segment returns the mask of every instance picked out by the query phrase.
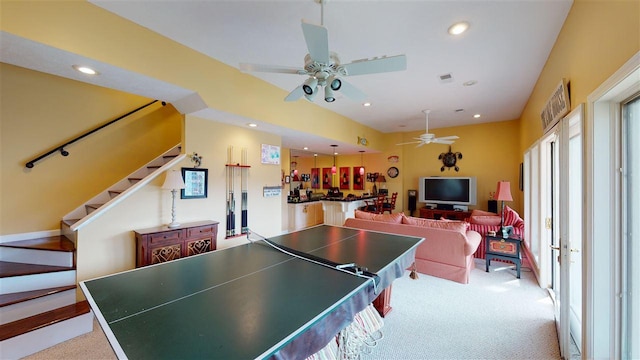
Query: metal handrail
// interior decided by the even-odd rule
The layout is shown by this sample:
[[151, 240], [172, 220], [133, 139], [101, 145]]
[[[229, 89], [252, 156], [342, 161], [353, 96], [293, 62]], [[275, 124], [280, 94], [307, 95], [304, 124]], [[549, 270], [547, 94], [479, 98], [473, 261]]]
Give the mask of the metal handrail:
[[[64, 147], [69, 145], [104, 128], [124, 118], [149, 106], [157, 102], [159, 100], [155, 100], [151, 102], [135, 109], [119, 117], [89, 131], [41, 155], [27, 162], [25, 165], [28, 168], [33, 168], [36, 162], [39, 161], [52, 154], [59, 151], [62, 156], [68, 156], [69, 152], [64, 149]], [[162, 105], [165, 106], [166, 102], [162, 101]]]

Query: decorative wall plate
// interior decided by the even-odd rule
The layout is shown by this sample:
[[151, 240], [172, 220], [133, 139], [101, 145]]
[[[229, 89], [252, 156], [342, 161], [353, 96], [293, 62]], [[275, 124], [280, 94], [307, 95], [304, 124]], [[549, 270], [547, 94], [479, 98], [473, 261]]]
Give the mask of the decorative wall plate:
[[390, 167], [387, 172], [387, 175], [391, 178], [395, 178], [399, 175], [399, 171], [397, 167]]
[[462, 159], [462, 153], [458, 152], [453, 153], [451, 150], [451, 146], [449, 146], [449, 151], [446, 153], [441, 153], [437, 159], [442, 160], [443, 165], [441, 168], [441, 172], [445, 171], [445, 167], [450, 169], [452, 166], [456, 172], [459, 171], [459, 167], [457, 166], [456, 165], [458, 159]]
[[395, 155], [393, 155], [388, 157], [388, 161], [392, 163], [397, 163], [399, 160], [399, 156]]

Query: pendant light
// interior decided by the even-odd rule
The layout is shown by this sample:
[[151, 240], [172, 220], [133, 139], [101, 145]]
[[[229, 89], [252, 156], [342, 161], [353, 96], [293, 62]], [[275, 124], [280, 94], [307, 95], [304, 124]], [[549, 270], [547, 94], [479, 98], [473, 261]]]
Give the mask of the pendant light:
[[364, 150], [360, 150], [359, 152], [361, 153], [361, 166], [359, 170], [359, 174], [362, 176], [364, 175], [365, 171], [363, 164], [363, 156]]
[[334, 176], [337, 172], [336, 163], [336, 157], [337, 153], [335, 149], [338, 145], [329, 145], [334, 148], [333, 153], [333, 165], [331, 169], [331, 172]]

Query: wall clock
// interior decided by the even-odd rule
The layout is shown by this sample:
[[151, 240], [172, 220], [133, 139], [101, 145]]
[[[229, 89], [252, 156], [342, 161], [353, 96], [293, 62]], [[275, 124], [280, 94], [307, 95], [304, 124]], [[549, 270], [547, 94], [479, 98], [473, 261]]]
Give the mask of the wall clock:
[[391, 178], [395, 178], [399, 175], [399, 171], [397, 167], [390, 167], [387, 172], [387, 175]]

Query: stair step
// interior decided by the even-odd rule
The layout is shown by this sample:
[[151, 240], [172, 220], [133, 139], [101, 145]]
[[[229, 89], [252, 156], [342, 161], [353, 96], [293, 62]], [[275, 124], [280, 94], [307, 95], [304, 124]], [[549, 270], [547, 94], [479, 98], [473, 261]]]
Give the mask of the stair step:
[[103, 205], [105, 204], [85, 204], [85, 207], [88, 209], [92, 209], [92, 211], [97, 209]]
[[0, 326], [0, 341], [2, 341], [57, 323], [85, 314], [89, 313], [90, 309], [88, 302], [85, 300], [77, 303], [49, 311]]
[[0, 307], [3, 307], [23, 302], [68, 290], [75, 289], [77, 285], [70, 285], [68, 286], [64, 286], [23, 292], [8, 294], [0, 295]]
[[152, 171], [160, 168], [162, 166], [156, 165], [150, 165], [146, 167], [151, 170], [152, 170]]
[[21, 263], [10, 262], [0, 261], [0, 278], [5, 278], [17, 276], [32, 275], [37, 274], [57, 272], [63, 271], [74, 270], [76, 267], [56, 266], [40, 265]]
[[121, 194], [124, 191], [116, 190], [108, 190], [109, 195], [112, 199], [113, 198]]
[[67, 226], [71, 227], [72, 226], [77, 222], [81, 220], [82, 219], [63, 219], [62, 222], [63, 223]]
[[75, 249], [74, 243], [64, 236], [61, 235], [55, 236], [43, 238], [31, 239], [8, 242], [0, 244], [0, 247], [5, 247], [29, 249], [33, 249], [53, 251], [69, 252], [73, 252]]
[[129, 182], [132, 182], [130, 183], [134, 184], [140, 181], [141, 180], [143, 179], [141, 178], [128, 178]]

